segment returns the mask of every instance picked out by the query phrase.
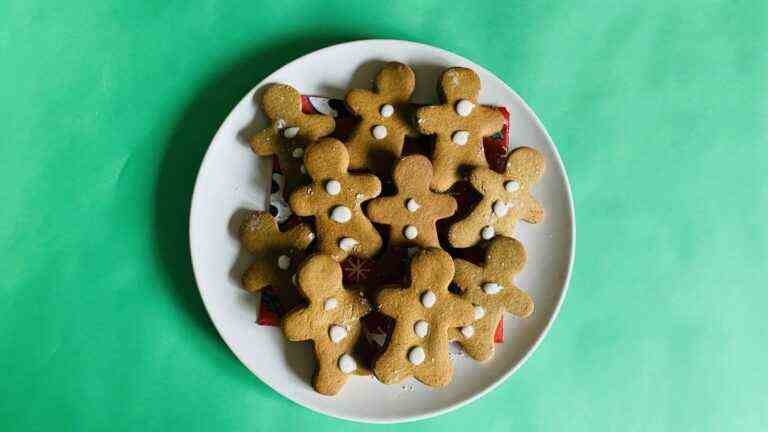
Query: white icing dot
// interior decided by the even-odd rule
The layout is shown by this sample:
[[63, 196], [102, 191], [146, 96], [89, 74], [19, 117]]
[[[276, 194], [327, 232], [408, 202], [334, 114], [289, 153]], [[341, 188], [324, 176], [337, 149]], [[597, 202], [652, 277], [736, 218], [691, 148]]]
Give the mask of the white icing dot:
[[301, 164], [300, 169], [301, 173], [306, 174], [307, 172], [305, 167], [304, 164]]
[[338, 362], [338, 367], [343, 373], [348, 374], [354, 372], [357, 368], [356, 362], [350, 355], [346, 353], [339, 357]]
[[304, 149], [302, 148], [295, 148], [292, 153], [292, 156], [295, 158], [299, 158], [303, 157], [304, 153]]
[[422, 320], [418, 320], [414, 325], [414, 332], [417, 336], [421, 338], [425, 337], [428, 333], [429, 328], [429, 324], [426, 321]]
[[362, 201], [365, 197], [366, 196], [362, 193], [358, 193], [356, 194], [356, 198], [358, 201]]
[[345, 223], [351, 220], [352, 214], [351, 210], [345, 206], [337, 206], [332, 209], [330, 217], [332, 220], [338, 223]]
[[418, 365], [424, 362], [426, 355], [424, 349], [421, 347], [417, 346], [410, 349], [408, 353], [408, 361], [414, 365]]
[[487, 294], [492, 295], [499, 293], [503, 288], [500, 284], [496, 283], [485, 283], [482, 287], [483, 291]]
[[433, 307], [437, 300], [436, 296], [433, 291], [428, 290], [421, 295], [421, 302], [424, 307], [429, 308]]
[[495, 201], [493, 204], [493, 212], [496, 216], [501, 217], [505, 216], [507, 214], [508, 208], [508, 207], [504, 202], [500, 201]]
[[285, 270], [289, 268], [291, 263], [290, 257], [286, 255], [281, 255], [278, 257], [278, 261], [277, 263], [279, 268], [283, 270]]
[[455, 108], [457, 113], [458, 114], [463, 117], [469, 116], [474, 108], [475, 104], [468, 100], [462, 99], [457, 103]]
[[342, 326], [338, 325], [331, 325], [329, 329], [329, 337], [333, 343], [337, 343], [344, 339], [348, 335], [347, 329]]
[[489, 226], [485, 226], [481, 231], [481, 235], [483, 239], [488, 240], [492, 239], [495, 235], [495, 231], [493, 227]]
[[469, 136], [469, 132], [467, 131], [460, 130], [453, 133], [452, 138], [453, 143], [461, 146], [465, 145], [468, 141]]
[[325, 187], [326, 192], [330, 195], [336, 195], [340, 193], [341, 189], [341, 185], [339, 181], [335, 180], [328, 180], [330, 181], [326, 182]]
[[349, 251], [353, 249], [353, 248], [360, 243], [356, 240], [348, 237], [343, 237], [339, 242], [339, 248], [345, 251]]
[[485, 314], [485, 310], [482, 306], [478, 305], [474, 305], [474, 316], [475, 320], [478, 320], [482, 318]]
[[324, 305], [324, 310], [328, 311], [331, 310], [335, 309], [338, 305], [338, 301], [336, 298], [332, 297], [325, 300]]
[[504, 186], [507, 192], [513, 192], [517, 191], [520, 187], [519, 183], [513, 180], [511, 180], [504, 183]]
[[464, 338], [468, 339], [472, 337], [474, 335], [475, 331], [474, 326], [470, 325], [461, 328], [460, 331], [464, 337]]
[[394, 107], [389, 104], [385, 104], [381, 106], [380, 111], [381, 116], [387, 118], [393, 115], [394, 111]]
[[406, 206], [407, 210], [411, 212], [415, 212], [421, 207], [415, 199], [411, 198], [409, 198], [406, 202]]
[[313, 241], [315, 238], [315, 234], [311, 232], [309, 232], [307, 236], [309, 242]]
[[293, 285], [298, 286], [297, 278], [297, 274], [293, 274], [291, 278]]
[[385, 139], [388, 133], [388, 132], [386, 127], [382, 125], [377, 125], [372, 128], [372, 133], [374, 137], [378, 140]]
[[407, 225], [404, 229], [404, 235], [407, 239], [411, 240], [415, 239], [418, 235], [418, 230], [415, 226], [411, 225]]
[[284, 119], [277, 119], [274, 124], [275, 128], [276, 128], [279, 130], [285, 128], [286, 124], [286, 123]]
[[299, 131], [299, 127], [290, 127], [286, 128], [283, 132], [283, 136], [286, 138], [293, 138], [297, 135]]

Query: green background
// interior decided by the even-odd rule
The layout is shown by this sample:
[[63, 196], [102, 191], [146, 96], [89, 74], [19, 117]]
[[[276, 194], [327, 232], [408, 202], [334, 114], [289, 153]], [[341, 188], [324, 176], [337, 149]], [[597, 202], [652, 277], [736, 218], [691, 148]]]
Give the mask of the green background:
[[471, 2], [459, 7], [442, 1], [400, 3], [322, 1], [317, 3], [190, 1], [42, 2], [3, 0], [0, 9], [0, 303], [0, 430], [316, 430], [394, 429], [399, 426], [367, 426], [328, 418], [297, 406], [268, 388], [243, 367], [221, 341], [206, 315], [192, 277], [187, 240], [189, 202], [196, 171], [210, 139], [231, 108], [256, 83], [285, 62], [329, 44], [364, 38], [403, 38], [443, 47], [483, 65], [510, 84], [541, 117], [559, 148], [572, 182], [578, 223], [577, 257], [570, 290], [560, 317], [535, 355], [497, 390], [469, 406], [438, 418], [401, 426], [403, 430], [723, 431], [768, 429], [768, 281], [768, 142], [768, 45], [766, 1], [589, 1]]

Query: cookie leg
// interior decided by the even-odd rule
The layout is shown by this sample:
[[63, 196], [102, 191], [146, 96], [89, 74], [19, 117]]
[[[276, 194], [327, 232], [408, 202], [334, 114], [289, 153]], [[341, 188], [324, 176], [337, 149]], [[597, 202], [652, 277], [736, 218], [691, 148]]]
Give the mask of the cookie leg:
[[327, 355], [329, 353], [317, 353], [318, 365], [313, 381], [313, 386], [319, 393], [330, 396], [337, 394], [345, 384], [348, 378], [348, 374], [343, 372], [340, 365], [343, 364], [341, 357], [346, 354], [342, 353], [338, 356]]

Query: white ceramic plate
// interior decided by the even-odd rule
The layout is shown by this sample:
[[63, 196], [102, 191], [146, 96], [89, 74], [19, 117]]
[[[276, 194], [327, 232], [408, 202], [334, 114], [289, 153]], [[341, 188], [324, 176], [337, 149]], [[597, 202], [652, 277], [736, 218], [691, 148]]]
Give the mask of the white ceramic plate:
[[[216, 328], [234, 353], [258, 378], [289, 399], [312, 410], [340, 418], [368, 422], [403, 422], [435, 416], [469, 403], [493, 389], [520, 367], [540, 342], [555, 318], [565, 295], [574, 255], [574, 213], [568, 180], [555, 146], [537, 117], [515, 92], [489, 71], [455, 54], [423, 44], [393, 40], [363, 40], [328, 47], [304, 56], [280, 68], [261, 82], [238, 103], [216, 133], [199, 170], [191, 206], [190, 239], [193, 268], [201, 296]], [[432, 390], [412, 380], [396, 385], [384, 385], [369, 377], [352, 377], [338, 396], [328, 397], [317, 394], [310, 385], [314, 363], [310, 343], [287, 343], [278, 328], [257, 325], [258, 296], [248, 294], [240, 288], [239, 280], [244, 261], [236, 235], [236, 228], [244, 209], [266, 209], [270, 180], [270, 161], [256, 156], [239, 136], [256, 119], [256, 125], [266, 122], [254, 100], [254, 94], [267, 84], [278, 82], [290, 84], [305, 94], [343, 98], [347, 88], [368, 88], [383, 61], [398, 61], [411, 65], [416, 73], [417, 83], [413, 101], [436, 103], [436, 83], [442, 69], [452, 66], [469, 67], [478, 73], [482, 82], [481, 103], [504, 106], [510, 111], [510, 148], [526, 145], [541, 151], [546, 159], [546, 174], [533, 191], [546, 210], [545, 220], [538, 225], [519, 224], [518, 236], [528, 250], [528, 263], [515, 282], [535, 300], [535, 313], [522, 321], [509, 315], [505, 317], [505, 342], [497, 345], [495, 358], [481, 365], [458, 353], [454, 355], [455, 373], [453, 382], [444, 389]]]

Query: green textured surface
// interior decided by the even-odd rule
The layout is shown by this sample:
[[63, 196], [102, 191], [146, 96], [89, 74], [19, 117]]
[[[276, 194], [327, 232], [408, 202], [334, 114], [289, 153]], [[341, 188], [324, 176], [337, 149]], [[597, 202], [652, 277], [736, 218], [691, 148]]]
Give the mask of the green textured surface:
[[467, 407], [435, 419], [402, 426], [402, 430], [743, 431], [768, 430], [768, 327], [764, 305], [768, 304], [768, 55], [767, 10], [765, 1], [509, 2], [502, 10], [476, 1], [455, 9], [437, 1], [410, 3], [324, 1], [310, 4], [204, 1], [37, 2], [26, 0], [0, 1], [0, 270], [0, 430], [358, 430], [368, 426], [331, 419], [299, 407], [269, 389], [243, 367], [221, 341], [207, 318], [192, 277], [187, 245], [188, 207], [196, 170], [213, 133], [240, 97], [274, 69], [295, 57], [333, 43], [362, 38], [406, 38], [448, 49], [483, 65], [509, 83], [539, 114], [560, 149], [574, 188], [578, 237], [577, 259], [570, 291], [559, 319], [535, 355], [497, 390]]

